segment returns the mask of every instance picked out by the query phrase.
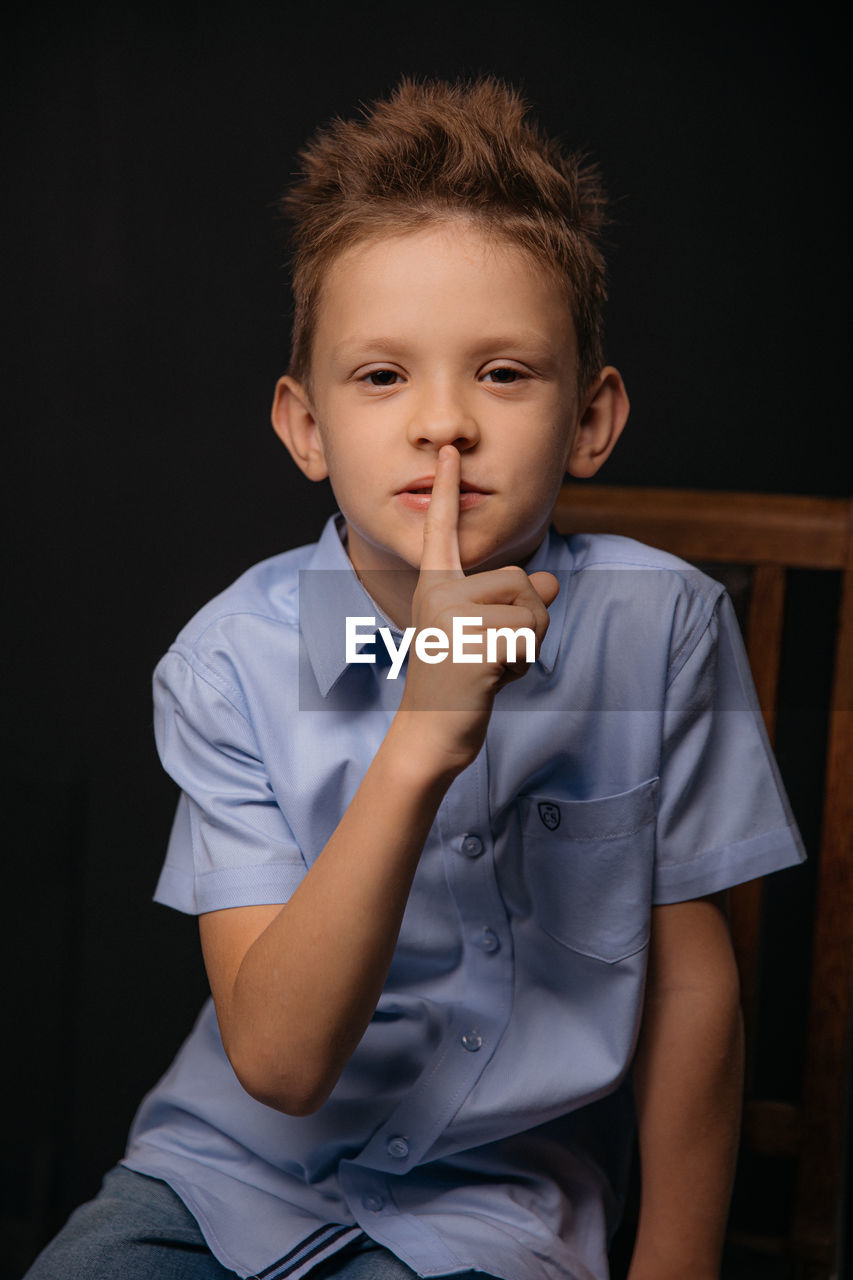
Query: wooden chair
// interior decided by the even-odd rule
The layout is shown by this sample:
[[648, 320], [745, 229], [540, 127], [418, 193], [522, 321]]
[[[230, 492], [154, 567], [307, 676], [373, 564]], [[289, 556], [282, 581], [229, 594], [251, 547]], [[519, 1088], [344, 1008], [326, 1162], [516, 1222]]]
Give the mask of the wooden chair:
[[795, 1103], [756, 1096], [751, 1068], [758, 1013], [757, 1001], [763, 894], [760, 880], [739, 887], [731, 892], [732, 933], [741, 974], [748, 1049], [742, 1149], [791, 1160], [795, 1167], [793, 1209], [784, 1236], [740, 1231], [739, 1247], [788, 1259], [786, 1275], [822, 1280], [840, 1275], [842, 1204], [847, 1146], [846, 1107], [851, 1059], [851, 981], [853, 977], [853, 502], [810, 497], [615, 487], [572, 483], [564, 486], [555, 511], [555, 523], [562, 532], [607, 532], [626, 535], [667, 550], [716, 574], [713, 565], [751, 567], [751, 589], [745, 628], [747, 647], [763, 715], [772, 742], [776, 727], [787, 569], [834, 571], [842, 577], [828, 731], [820, 847], [808, 852], [818, 862], [802, 1097]]

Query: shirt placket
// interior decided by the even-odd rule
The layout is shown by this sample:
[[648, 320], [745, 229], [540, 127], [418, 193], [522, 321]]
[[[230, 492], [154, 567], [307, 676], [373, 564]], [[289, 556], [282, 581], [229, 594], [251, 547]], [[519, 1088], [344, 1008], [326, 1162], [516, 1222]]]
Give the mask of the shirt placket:
[[[413, 1087], [355, 1160], [341, 1166], [342, 1184], [351, 1181], [363, 1207], [374, 1214], [387, 1208], [387, 1198], [378, 1179], [374, 1182], [367, 1173], [404, 1174], [422, 1161], [470, 1093], [492, 1057], [510, 1018], [513, 988], [513, 950], [506, 909], [498, 888], [488, 802], [488, 770], [485, 749], [473, 764], [455, 781], [441, 805], [437, 819], [446, 878], [458, 916], [463, 942], [462, 999], [450, 1010], [444, 1034]], [[351, 1174], [344, 1168], [354, 1166]]]
[[437, 820], [447, 881], [459, 918], [464, 945], [462, 1001], [451, 1010], [443, 1037], [408, 1094], [356, 1159], [356, 1165], [400, 1175], [422, 1160], [480, 1078], [506, 1028], [512, 1004], [512, 944], [505, 906], [498, 888], [488, 804], [488, 761], [484, 750], [453, 784], [443, 802]]

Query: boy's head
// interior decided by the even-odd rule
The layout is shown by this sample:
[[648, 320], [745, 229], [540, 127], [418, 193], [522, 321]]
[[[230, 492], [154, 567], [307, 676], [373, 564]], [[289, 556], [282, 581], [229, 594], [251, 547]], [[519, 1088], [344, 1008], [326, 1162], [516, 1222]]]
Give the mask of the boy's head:
[[272, 423], [304, 473], [316, 481], [328, 477], [347, 522], [349, 556], [357, 571], [400, 569], [410, 588], [422, 556], [424, 523], [440, 448], [451, 443], [462, 456], [458, 536], [462, 567], [471, 571], [526, 561], [542, 540], [564, 473], [591, 476], [610, 453], [628, 414], [627, 398], [618, 371], [601, 365], [600, 314], [604, 296], [603, 265], [595, 240], [603, 214], [598, 182], [525, 124], [518, 95], [491, 79], [472, 86], [404, 83], [392, 98], [373, 107], [362, 123], [339, 122], [317, 138], [304, 155], [305, 176], [285, 200], [296, 221], [295, 295], [296, 312], [291, 372], [277, 384]]
[[356, 120], [337, 120], [317, 134], [301, 154], [302, 174], [282, 200], [282, 208], [292, 221], [294, 318], [290, 374], [310, 387], [312, 347], [320, 295], [329, 267], [343, 251], [361, 242], [417, 230], [435, 222], [461, 218], [474, 221], [484, 232], [522, 248], [553, 276], [565, 293], [576, 331], [578, 383], [583, 391], [602, 367], [602, 309], [606, 297], [604, 261], [599, 246], [606, 202], [596, 168], [566, 154], [527, 119], [527, 105], [515, 90], [490, 76], [469, 84], [404, 80], [388, 98], [374, 103]]

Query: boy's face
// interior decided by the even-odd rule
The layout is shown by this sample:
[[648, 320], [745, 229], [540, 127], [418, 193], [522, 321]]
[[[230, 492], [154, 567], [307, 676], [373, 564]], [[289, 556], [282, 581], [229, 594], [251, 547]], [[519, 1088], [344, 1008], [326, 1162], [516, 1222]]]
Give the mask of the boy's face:
[[501, 240], [487, 239], [477, 227], [459, 220], [357, 245], [334, 261], [322, 289], [313, 350], [311, 394], [290, 379], [281, 379], [273, 412], [274, 423], [302, 469], [315, 480], [328, 475], [348, 528], [348, 551], [356, 570], [403, 569], [415, 576], [421, 559], [424, 521], [439, 448], [453, 443], [461, 454], [459, 538], [462, 566], [471, 571], [525, 562], [543, 538], [564, 473], [572, 464], [587, 403], [581, 403], [576, 376], [576, 341], [569, 307], [557, 284], [522, 250]]

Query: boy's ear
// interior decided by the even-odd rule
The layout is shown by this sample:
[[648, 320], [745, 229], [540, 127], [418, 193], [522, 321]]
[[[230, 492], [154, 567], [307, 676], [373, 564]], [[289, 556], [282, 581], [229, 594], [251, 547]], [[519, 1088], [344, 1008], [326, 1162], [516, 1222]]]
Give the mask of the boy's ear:
[[588, 478], [594, 475], [608, 458], [618, 440], [627, 421], [630, 405], [621, 374], [611, 366], [606, 366], [597, 375], [587, 395], [586, 406], [581, 416], [567, 460], [566, 469], [571, 475], [581, 478]]
[[271, 414], [271, 420], [275, 431], [298, 466], [309, 479], [319, 481], [328, 477], [328, 468], [315, 414], [305, 387], [290, 376], [281, 377], [276, 386]]

